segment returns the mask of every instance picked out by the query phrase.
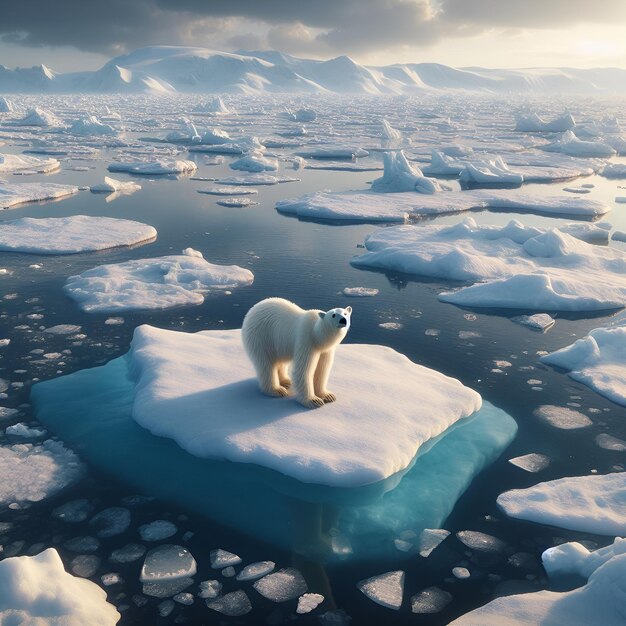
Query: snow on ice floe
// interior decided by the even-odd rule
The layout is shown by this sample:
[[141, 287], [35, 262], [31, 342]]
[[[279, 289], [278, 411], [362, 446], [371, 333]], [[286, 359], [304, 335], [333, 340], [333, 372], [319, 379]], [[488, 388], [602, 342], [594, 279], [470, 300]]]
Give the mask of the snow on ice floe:
[[602, 535], [623, 536], [626, 532], [626, 472], [575, 477], [569, 477], [541, 483], [527, 489], [511, 490], [500, 495], [497, 500], [498, 506], [510, 517], [566, 529]]
[[236, 170], [240, 170], [255, 173], [266, 171], [276, 171], [278, 168], [278, 162], [276, 159], [265, 157], [262, 151], [258, 150], [254, 150], [249, 152], [240, 158], [230, 163], [230, 168]]
[[535, 111], [529, 114], [518, 116], [516, 123], [515, 130], [519, 132], [564, 132], [575, 127], [576, 123], [573, 117], [568, 113], [549, 121], [542, 119]]
[[441, 293], [439, 297], [442, 301], [469, 306], [542, 309], [547, 310], [599, 310], [623, 307], [626, 303], [626, 254], [620, 250], [588, 244], [567, 233], [579, 234], [577, 224], [550, 230], [525, 226], [515, 219], [503, 227], [477, 224], [472, 217], [463, 221], [452, 226], [429, 225], [425, 226], [404, 225], [378, 230], [365, 238], [366, 253], [351, 260], [352, 265], [362, 268], [371, 268], [451, 280], [481, 282], [454, 292]]
[[48, 200], [53, 200], [77, 193], [79, 189], [77, 186], [65, 185], [53, 183], [4, 183], [0, 182], [0, 209], [5, 209], [17, 205], [30, 202], [36, 202]]
[[25, 117], [19, 120], [15, 120], [11, 122], [12, 125], [21, 126], [54, 127], [59, 127], [63, 126], [63, 122], [50, 111], [37, 107], [26, 113]]
[[566, 370], [571, 378], [588, 386], [610, 400], [626, 407], [626, 326], [620, 326], [612, 328], [598, 328], [593, 330], [585, 337], [564, 348], [540, 357], [541, 362]]
[[605, 561], [603, 557], [591, 554], [589, 564], [581, 566], [581, 570], [589, 573], [587, 582], [583, 587], [565, 592], [541, 591], [497, 598], [486, 605], [468, 613], [451, 622], [449, 626], [535, 626], [539, 624], [546, 626], [586, 626], [600, 623], [607, 626], [619, 626], [624, 623], [624, 615], [626, 611], [626, 556], [619, 545], [616, 551], [617, 555]]
[[7, 558], [0, 562], [0, 624], [27, 624], [33, 626], [113, 626], [120, 620], [120, 615], [114, 606], [107, 602], [106, 593], [97, 585], [90, 581], [75, 577], [66, 572], [60, 557], [55, 548], [50, 548], [35, 556], [24, 556]]
[[185, 160], [158, 160], [156, 161], [145, 161], [117, 162], [111, 163], [108, 167], [109, 172], [125, 172], [138, 175], [158, 175], [181, 174], [188, 174], [196, 171], [197, 166], [193, 161]]
[[104, 176], [104, 183], [91, 186], [90, 191], [94, 193], [113, 193], [130, 194], [141, 189], [140, 185], [132, 181], [120, 181], [110, 177]]
[[224, 198], [216, 200], [216, 204], [221, 206], [230, 207], [238, 207], [240, 208], [245, 207], [254, 206], [259, 203], [248, 197], [231, 197], [229, 198]]
[[516, 316], [510, 319], [516, 323], [541, 332], [545, 332], [555, 325], [556, 320], [548, 314], [542, 313], [531, 315], [526, 315]]
[[553, 405], [542, 405], [533, 410], [533, 415], [555, 428], [566, 430], [572, 430], [581, 428], [585, 428], [591, 425], [592, 421], [584, 414], [568, 407], [564, 407]]
[[258, 190], [247, 187], [225, 186], [222, 187], [218, 186], [211, 186], [203, 189], [197, 189], [198, 193], [221, 196], [255, 195], [258, 194]]
[[73, 254], [139, 244], [154, 240], [158, 234], [155, 228], [142, 223], [124, 219], [78, 215], [69, 217], [51, 218], [24, 218], [0, 222], [0, 251], [24, 252], [38, 254]]
[[465, 211], [472, 209], [515, 210], [528, 211], [551, 215], [562, 215], [595, 217], [607, 213], [612, 208], [604, 202], [581, 197], [541, 196], [523, 193], [516, 190], [482, 190], [448, 191], [429, 194], [410, 192], [387, 194], [370, 191], [315, 192], [293, 199], [280, 200], [276, 205], [277, 210], [282, 213], [308, 219], [379, 222], [405, 222], [409, 217], [428, 216]]
[[263, 153], [266, 147], [260, 142], [258, 138], [254, 136], [249, 137], [241, 137], [231, 141], [225, 142], [219, 142], [213, 141], [203, 142], [202, 145], [194, 145], [189, 147], [189, 152], [211, 153], [218, 154], [244, 155], [253, 152]]
[[0, 448], [0, 474], [4, 478], [0, 483], [0, 505], [7, 505], [15, 502], [22, 503], [37, 502], [54, 494], [79, 479], [83, 473], [83, 467], [78, 457], [59, 442], [49, 440], [40, 445], [20, 444]]
[[122, 263], [97, 266], [78, 275], [69, 277], [64, 288], [66, 294], [78, 303], [83, 311], [95, 313], [108, 313], [132, 310], [158, 310], [181, 306], [202, 304], [206, 294], [212, 290], [224, 290], [252, 284], [254, 277], [251, 271], [236, 265], [218, 265], [207, 262], [198, 251], [188, 248], [180, 255], [126, 261]]
[[250, 176], [235, 176], [218, 178], [213, 181], [217, 184], [220, 185], [247, 186], [270, 186], [278, 184], [293, 182], [297, 182], [299, 179], [287, 176], [266, 174], [253, 174]]
[[[323, 408], [324, 429], [293, 399], [266, 401], [257, 389], [252, 368], [241, 347], [239, 331], [211, 331], [195, 334], [179, 333], [141, 325], [135, 332], [131, 348], [132, 367], [137, 393], [132, 415], [138, 423], [158, 436], [171, 438], [192, 455], [263, 465], [307, 483], [354, 487], [380, 481], [406, 468], [411, 462], [421, 445], [444, 431], [458, 420], [477, 411], [481, 405], [480, 396], [457, 381], [415, 364], [392, 350], [378, 346], [348, 345], [339, 347], [332, 382], [339, 400]], [[371, 382], [384, 379], [395, 399], [393, 409], [377, 392]], [[381, 420], [390, 425], [391, 436], [381, 439], [378, 432]], [[350, 439], [345, 438], [345, 423], [352, 424]], [[182, 417], [171, 421], [172, 410]]]
[[441, 186], [436, 179], [425, 177], [420, 169], [416, 166], [408, 162], [402, 150], [387, 151], [383, 153], [384, 165], [384, 175], [372, 182], [371, 190], [376, 192], [387, 193], [407, 192], [412, 191], [427, 194], [432, 194], [441, 190]]
[[600, 170], [599, 174], [607, 178], [626, 178], [626, 165], [618, 163], [608, 163]]
[[140, 581], [146, 583], [162, 583], [190, 578], [196, 574], [197, 567], [195, 559], [187, 549], [179, 545], [163, 544], [149, 551], [146, 556], [141, 570]]
[[56, 159], [51, 158], [47, 159], [42, 159], [25, 155], [4, 154], [0, 154], [0, 173], [13, 173], [25, 171], [30, 171], [40, 173], [48, 173], [60, 169], [60, 162]]
[[342, 290], [344, 295], [351, 297], [372, 297], [378, 295], [379, 290], [375, 288], [359, 287], [347, 287]]
[[271, 573], [256, 581], [253, 585], [254, 589], [261, 595], [270, 600], [277, 603], [289, 601], [307, 592], [308, 588], [305, 580], [301, 573], [296, 569], [292, 568], [286, 568], [274, 573]]
[[464, 168], [460, 173], [460, 180], [465, 183], [498, 184], [504, 184], [521, 185], [524, 181], [524, 177], [522, 174], [512, 171], [499, 155], [493, 159], [487, 159], [467, 163]]
[[357, 583], [357, 587], [362, 593], [375, 602], [387, 608], [398, 610], [402, 606], [404, 587], [405, 573], [402, 571], [395, 571], [372, 577]]
[[68, 132], [71, 134], [81, 136], [98, 136], [107, 135], [111, 136], [116, 135], [118, 131], [110, 125], [102, 122], [96, 116], [92, 115], [87, 117], [76, 120], [70, 127]]
[[580, 140], [572, 130], [567, 130], [559, 139], [547, 145], [541, 146], [541, 149], [551, 152], [559, 152], [570, 156], [606, 158], [615, 156], [617, 152], [610, 144], [600, 141]]

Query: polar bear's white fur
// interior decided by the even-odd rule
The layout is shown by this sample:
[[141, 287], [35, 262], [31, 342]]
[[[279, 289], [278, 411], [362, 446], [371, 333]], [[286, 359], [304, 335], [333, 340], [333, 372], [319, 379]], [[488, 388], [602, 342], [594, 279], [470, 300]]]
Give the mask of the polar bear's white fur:
[[350, 325], [351, 307], [332, 309], [326, 312], [319, 310], [305, 310], [290, 301], [280, 298], [268, 298], [254, 305], [245, 316], [242, 328], [243, 345], [254, 366], [261, 390], [269, 396], [286, 396], [292, 381], [288, 374], [289, 363], [298, 402], [309, 408], [321, 407], [325, 402], [333, 402], [337, 398], [326, 388], [334, 357], [335, 348], [345, 337]]

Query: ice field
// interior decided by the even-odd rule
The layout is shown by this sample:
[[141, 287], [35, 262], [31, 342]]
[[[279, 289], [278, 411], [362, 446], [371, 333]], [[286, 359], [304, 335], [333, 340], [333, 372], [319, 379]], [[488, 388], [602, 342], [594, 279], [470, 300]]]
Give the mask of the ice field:
[[[618, 99], [470, 94], [462, 91], [349, 95], [245, 93], [216, 96], [173, 92], [177, 59], [154, 62], [171, 80], [137, 67], [132, 76], [85, 74], [80, 80], [146, 85], [164, 93], [8, 95], [0, 100], [0, 500], [0, 623], [133, 625], [152, 624], [393, 624], [589, 624], [589, 606], [601, 604], [606, 626], [623, 621], [626, 518], [626, 313], [626, 106]], [[241, 344], [241, 320], [252, 305], [269, 296], [285, 297], [305, 308], [353, 307], [352, 326], [337, 354], [329, 385], [338, 402], [310, 411], [292, 399], [261, 396]], [[397, 78], [369, 69], [366, 83], [390, 90]], [[294, 80], [257, 62], [267, 80]], [[13, 583], [19, 575], [28, 580], [29, 592]]]

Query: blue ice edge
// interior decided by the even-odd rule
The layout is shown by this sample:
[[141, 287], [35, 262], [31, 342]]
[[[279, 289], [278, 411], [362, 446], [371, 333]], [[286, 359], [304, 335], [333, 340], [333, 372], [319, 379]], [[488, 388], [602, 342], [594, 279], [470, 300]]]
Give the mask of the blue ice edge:
[[460, 497], [480, 471], [495, 460], [512, 440], [517, 432], [517, 424], [508, 414], [487, 402], [475, 414], [459, 421], [440, 435], [423, 445], [409, 467], [383, 481], [353, 489], [306, 484], [272, 470], [256, 465], [198, 458], [186, 452], [170, 439], [153, 435], [134, 421], [132, 414], [135, 386], [128, 374], [127, 357], [122, 356], [103, 366], [84, 370], [34, 385], [31, 395], [37, 418], [92, 465], [142, 493], [175, 503], [239, 531], [282, 548], [318, 552], [315, 547], [330, 541], [317, 521], [332, 516], [332, 527], [339, 530], [342, 548], [324, 557], [326, 561], [380, 558], [402, 559], [408, 555], [395, 549], [393, 541], [401, 531], [441, 527]]

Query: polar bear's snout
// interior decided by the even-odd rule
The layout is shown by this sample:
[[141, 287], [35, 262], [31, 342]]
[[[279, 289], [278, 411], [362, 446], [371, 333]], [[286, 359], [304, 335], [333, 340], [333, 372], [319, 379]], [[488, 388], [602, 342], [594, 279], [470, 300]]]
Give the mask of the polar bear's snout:
[[341, 317], [339, 321], [339, 325], [341, 326], [345, 326], [347, 323], [347, 321], [345, 317]]

